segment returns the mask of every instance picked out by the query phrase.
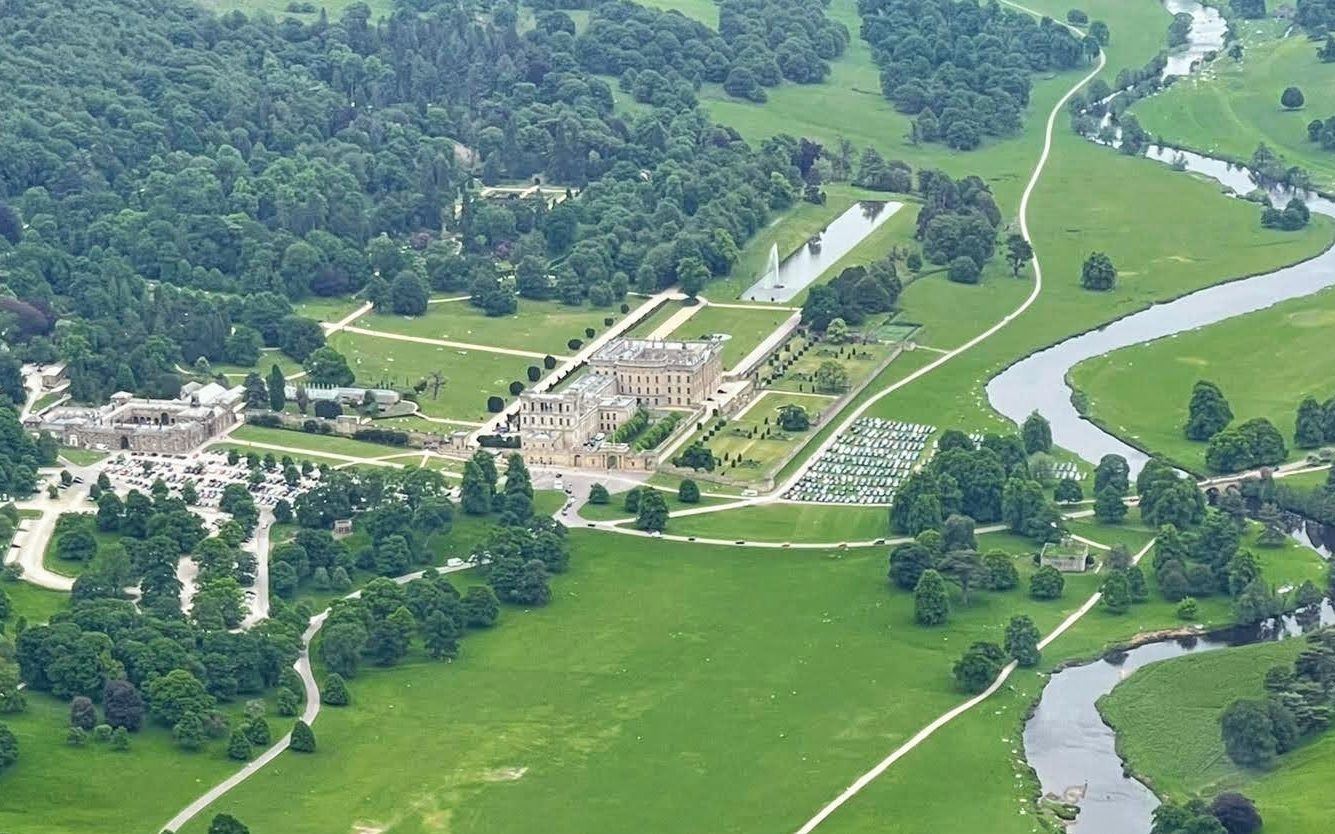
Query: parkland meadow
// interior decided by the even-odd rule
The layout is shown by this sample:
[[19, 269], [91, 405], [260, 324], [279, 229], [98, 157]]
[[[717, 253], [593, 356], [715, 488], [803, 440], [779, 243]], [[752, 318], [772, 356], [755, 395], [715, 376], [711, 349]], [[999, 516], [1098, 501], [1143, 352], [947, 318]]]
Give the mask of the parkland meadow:
[[355, 327], [383, 332], [484, 346], [550, 354], [559, 357], [573, 352], [567, 344], [571, 340], [588, 341], [587, 328], [601, 334], [606, 328], [605, 318], [620, 320], [621, 315], [616, 307], [592, 308], [586, 304], [571, 306], [552, 301], [518, 299], [516, 314], [507, 316], [489, 317], [479, 308], [466, 301], [452, 301], [430, 304], [423, 315], [414, 317], [399, 316], [386, 313], [373, 313], [356, 320]]
[[1328, 330], [1335, 321], [1335, 291], [1328, 290], [1312, 296], [1296, 299], [1179, 335], [1120, 350], [1079, 364], [1068, 375], [1072, 387], [1081, 394], [1088, 416], [1114, 434], [1196, 471], [1205, 471], [1205, 443], [1188, 440], [1183, 433], [1192, 386], [1199, 380], [1210, 380], [1220, 387], [1234, 414], [1234, 425], [1260, 416], [1271, 420], [1287, 440], [1290, 460], [1306, 454], [1292, 445], [1297, 404], [1308, 396], [1323, 402], [1335, 394], [1335, 354], [1329, 349]]
[[[1239, 21], [1245, 55], [1240, 62], [1224, 55], [1209, 64], [1203, 73], [1179, 81], [1164, 92], [1137, 103], [1132, 110], [1146, 130], [1176, 145], [1235, 160], [1248, 160], [1262, 141], [1283, 158], [1286, 165], [1300, 165], [1312, 175], [1314, 185], [1325, 191], [1335, 189], [1335, 153], [1308, 139], [1307, 124], [1314, 119], [1326, 120], [1335, 114], [1335, 64], [1320, 62], [1315, 54], [1322, 43], [1312, 41], [1297, 30], [1285, 37], [1289, 23], [1279, 21]], [[1280, 94], [1289, 86], [1299, 87], [1306, 100], [1303, 108], [1287, 109], [1280, 104]]]
[[[644, 540], [630, 550], [621, 538], [572, 529], [572, 570], [555, 582], [552, 606], [535, 611], [505, 610], [501, 629], [472, 636], [454, 664], [413, 663], [390, 670], [369, 670], [352, 682], [353, 707], [325, 710], [315, 725], [321, 748], [315, 756], [284, 755], [209, 809], [233, 814], [255, 830], [323, 833], [352, 825], [395, 832], [579, 832], [630, 829], [649, 819], [665, 834], [706, 830], [763, 831], [791, 829], [878, 757], [959, 700], [948, 670], [961, 648], [976, 639], [999, 639], [1007, 616], [1025, 610], [1047, 631], [1084, 598], [1073, 590], [1050, 604], [1029, 601], [1022, 592], [980, 593], [941, 630], [914, 626], [911, 594], [886, 590], [883, 552], [739, 554], [729, 549]], [[207, 823], [199, 818], [183, 834], [203, 833]]]
[[527, 384], [526, 368], [535, 363], [532, 358], [493, 352], [389, 340], [374, 336], [343, 332], [334, 335], [329, 341], [330, 345], [345, 356], [359, 384], [374, 387], [406, 388], [440, 373], [444, 381], [437, 394], [430, 385], [419, 397], [419, 409], [428, 416], [477, 422], [487, 420], [487, 398], [495, 395], [507, 401], [514, 398], [509, 392], [509, 383], [517, 381]]
[[1335, 774], [1335, 736], [1328, 731], [1280, 758], [1276, 766], [1268, 771], [1243, 770], [1227, 758], [1219, 729], [1219, 717], [1232, 700], [1263, 697], [1265, 672], [1275, 665], [1290, 665], [1306, 643], [1298, 639], [1224, 649], [1166, 660], [1141, 669], [1098, 702], [1101, 713], [1118, 734], [1118, 747], [1131, 769], [1157, 791], [1179, 799], [1198, 794], [1208, 797], [1219, 790], [1241, 790], [1255, 801], [1268, 834], [1301, 834], [1320, 829], [1329, 819], [1331, 805], [1324, 787]]

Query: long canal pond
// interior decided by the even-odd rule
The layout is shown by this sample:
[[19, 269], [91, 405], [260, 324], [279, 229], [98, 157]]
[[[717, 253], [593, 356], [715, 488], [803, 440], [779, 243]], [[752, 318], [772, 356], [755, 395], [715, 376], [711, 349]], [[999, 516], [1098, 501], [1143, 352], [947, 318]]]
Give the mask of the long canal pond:
[[777, 249], [772, 249], [769, 265], [764, 273], [742, 296], [744, 300], [777, 303], [788, 302], [827, 271], [903, 207], [903, 203], [894, 201], [859, 201], [846, 210], [823, 229], [809, 239], [795, 251], [779, 262]]
[[[1335, 610], [1328, 599], [1317, 609], [1280, 617], [1257, 626], [1241, 627], [1204, 635], [1162, 639], [1107, 656], [1093, 663], [1070, 667], [1054, 674], [1043, 690], [1039, 704], [1024, 728], [1024, 755], [1037, 774], [1046, 799], [1076, 805], [1080, 811], [1068, 828], [1071, 834], [1149, 834], [1153, 810], [1161, 803], [1149, 788], [1124, 772], [1122, 761], [1115, 748], [1116, 734], [1104, 723], [1096, 703], [1137, 670], [1152, 663], [1206, 651], [1296, 637], [1322, 625], [1335, 624]], [[1289, 535], [1329, 560], [1335, 529], [1306, 521]]]

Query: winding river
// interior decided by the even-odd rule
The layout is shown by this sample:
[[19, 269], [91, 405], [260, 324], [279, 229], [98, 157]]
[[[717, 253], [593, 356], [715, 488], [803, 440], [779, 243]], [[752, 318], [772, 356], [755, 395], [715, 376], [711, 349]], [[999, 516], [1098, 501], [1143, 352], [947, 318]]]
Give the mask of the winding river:
[[[1260, 626], [1189, 638], [1160, 640], [1056, 673], [1044, 688], [1039, 704], [1024, 728], [1025, 753], [1047, 797], [1079, 805], [1080, 813], [1068, 829], [1075, 834], [1143, 834], [1151, 829], [1152, 813], [1160, 802], [1149, 788], [1124, 773], [1112, 730], [1104, 723], [1096, 707], [1097, 700], [1145, 664], [1189, 654], [1261, 641], [1293, 638], [1318, 625], [1335, 624], [1335, 609], [1327, 599], [1318, 611], [1280, 618]], [[1065, 376], [1077, 363], [1115, 350], [1202, 327], [1335, 286], [1335, 248], [1310, 260], [1269, 273], [1218, 285], [1152, 307], [1029, 356], [990, 380], [986, 389], [992, 407], [1018, 423], [1036, 408], [1051, 423], [1054, 442], [1092, 462], [1109, 453], [1124, 455], [1137, 473], [1147, 456], [1081, 417], [1072, 402]], [[1193, 14], [1189, 44], [1171, 57], [1164, 75], [1186, 75], [1205, 54], [1222, 49], [1225, 24], [1217, 11], [1190, 0], [1164, 0], [1169, 12]], [[1218, 159], [1154, 146], [1148, 156], [1214, 179], [1239, 196], [1257, 188], [1250, 172]], [[1335, 529], [1306, 522], [1289, 535], [1330, 560], [1335, 543]], [[1302, 195], [1312, 212], [1335, 217], [1335, 202], [1313, 195]], [[1275, 193], [1272, 198], [1282, 203], [1292, 195]]]
[[[1315, 627], [1335, 623], [1335, 609], [1327, 599], [1318, 610], [1295, 616], [1284, 616], [1258, 626], [1237, 628], [1202, 636], [1160, 640], [1083, 665], [1071, 667], [1054, 674], [1045, 687], [1039, 704], [1024, 728], [1024, 747], [1027, 760], [1033, 766], [1047, 798], [1079, 805], [1080, 812], [1068, 830], [1074, 834], [1141, 834], [1150, 830], [1152, 812], [1160, 803], [1154, 793], [1142, 783], [1124, 774], [1122, 762], [1115, 748], [1115, 732], [1103, 722], [1095, 703], [1136, 670], [1153, 662], [1227, 647], [1299, 636]], [[1289, 535], [1329, 559], [1334, 530], [1307, 522]]]
[[[985, 387], [991, 407], [1019, 424], [1035, 409], [1051, 423], [1054, 443], [1094, 463], [1106, 454], [1120, 454], [1129, 461], [1134, 476], [1148, 456], [1082, 417], [1073, 404], [1066, 377], [1071, 368], [1082, 361], [1127, 347], [1180, 333], [1266, 308], [1285, 300], [1306, 296], [1335, 285], [1335, 247], [1312, 259], [1277, 271], [1213, 286], [1149, 308], [1030, 355], [991, 379]], [[1211, 157], [1154, 146], [1146, 155], [1167, 164], [1185, 165], [1185, 169], [1215, 180], [1241, 196], [1257, 189], [1250, 171]], [[1218, 12], [1184, 0], [1167, 0], [1169, 11], [1192, 13], [1199, 26], [1193, 24], [1188, 47], [1174, 56], [1164, 74], [1184, 72], [1197, 58], [1222, 46], [1222, 37], [1212, 22]], [[1304, 197], [1312, 213], [1335, 217], [1335, 202], [1310, 194]], [[1273, 197], [1280, 205], [1293, 195], [1276, 193]]]

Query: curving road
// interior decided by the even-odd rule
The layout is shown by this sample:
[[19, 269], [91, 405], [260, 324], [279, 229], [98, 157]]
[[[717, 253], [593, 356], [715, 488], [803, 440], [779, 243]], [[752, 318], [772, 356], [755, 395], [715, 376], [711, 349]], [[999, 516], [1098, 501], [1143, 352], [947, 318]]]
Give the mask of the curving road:
[[[1001, 688], [1018, 666], [1013, 660], [998, 675], [991, 685], [983, 692], [951, 709], [931, 722], [861, 776], [797, 830], [795, 834], [810, 834], [826, 819], [869, 785], [899, 760], [956, 718], [984, 702]], [[1044, 649], [1073, 626], [1099, 603], [1102, 592], [1096, 592], [1079, 608], [1064, 620], [1038, 643], [1039, 650]], [[1156, 540], [1152, 540], [1133, 556], [1133, 564], [1138, 563], [1153, 546]]]
[[[178, 831], [214, 802], [266, 766], [289, 747], [292, 733], [288, 732], [273, 745], [237, 771], [190, 803], [163, 826], [163, 831]], [[302, 637], [303, 643], [302, 651], [293, 667], [301, 679], [304, 691], [305, 707], [299, 719], [311, 726], [321, 712], [320, 691], [311, 667], [309, 647], [330, 613], [329, 608], [312, 617]], [[422, 577], [430, 570], [443, 574], [451, 574], [472, 568], [471, 563], [452, 567], [443, 567], [417, 571], [392, 579], [400, 585]], [[358, 590], [344, 597], [348, 599], [358, 598], [362, 593]]]
[[[796, 834], [809, 834], [826, 819], [870, 784], [900, 759], [947, 724], [984, 701], [998, 690], [1016, 668], [1012, 662], [999, 675], [988, 689], [937, 718], [861, 776], [797, 830]], [[1032, 262], [1035, 278], [1034, 288], [1022, 304], [986, 331], [874, 395], [850, 414], [779, 492], [785, 491], [816, 458], [827, 449], [850, 424], [875, 402], [986, 340], [1026, 311], [1037, 299], [1042, 289], [1042, 268], [1036, 251]], [[1032, 242], [1027, 216], [1030, 200], [1050, 156], [1055, 122], [1069, 99], [1099, 74], [1106, 66], [1106, 54], [1101, 51], [1095, 68], [1070, 88], [1053, 107], [1046, 120], [1043, 148], [1021, 198], [1019, 216], [1021, 234]], [[1039, 643], [1040, 648], [1049, 644], [1076, 623], [1098, 603], [1102, 593], [1096, 593]], [[1153, 540], [1133, 558], [1137, 563], [1153, 544]]]

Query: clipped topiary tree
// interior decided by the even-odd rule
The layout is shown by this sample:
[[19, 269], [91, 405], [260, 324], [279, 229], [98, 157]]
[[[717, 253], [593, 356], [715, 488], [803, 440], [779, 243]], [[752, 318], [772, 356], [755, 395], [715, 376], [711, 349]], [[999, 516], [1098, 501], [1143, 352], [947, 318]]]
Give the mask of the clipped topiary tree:
[[504, 401], [501, 397], [492, 395], [487, 399], [487, 409], [489, 413], [500, 413], [504, 407]]
[[518, 396], [524, 389], [524, 384], [520, 381], [511, 381], [509, 387], [509, 391], [512, 396]]
[[529, 366], [526, 371], [527, 378], [531, 382], [537, 382], [541, 377], [541, 369], [536, 366]]

